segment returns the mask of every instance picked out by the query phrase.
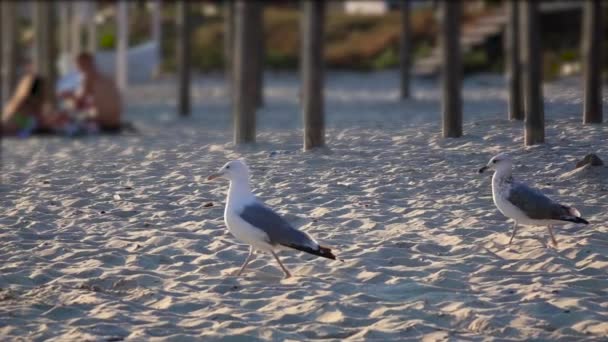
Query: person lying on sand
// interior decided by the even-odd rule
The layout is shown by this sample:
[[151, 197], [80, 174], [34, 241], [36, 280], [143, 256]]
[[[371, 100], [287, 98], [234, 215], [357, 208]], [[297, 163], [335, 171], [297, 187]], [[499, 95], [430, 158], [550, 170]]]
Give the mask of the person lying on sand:
[[2, 115], [2, 130], [4, 134], [12, 135], [27, 136], [34, 133], [50, 132], [58, 130], [65, 126], [70, 121], [65, 113], [55, 112], [46, 96], [47, 88], [46, 80], [42, 77], [32, 72], [28, 72], [19, 82], [14, 94], [3, 110]]
[[121, 117], [122, 107], [121, 96], [117, 87], [114, 82], [99, 71], [92, 55], [85, 52], [78, 55], [76, 59], [76, 64], [79, 72], [82, 76], [83, 80], [81, 87], [75, 92], [62, 92], [59, 97], [72, 102], [72, 114], [80, 120], [84, 120], [95, 123], [101, 132], [112, 132], [119, 131], [121, 127]]

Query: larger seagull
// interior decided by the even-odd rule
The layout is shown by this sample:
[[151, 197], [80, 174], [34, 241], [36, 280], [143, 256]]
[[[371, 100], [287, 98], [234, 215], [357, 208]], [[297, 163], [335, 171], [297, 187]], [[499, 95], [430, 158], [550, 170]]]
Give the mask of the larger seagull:
[[512, 160], [507, 154], [503, 153], [491, 158], [487, 165], [479, 169], [479, 173], [489, 170], [495, 170], [492, 180], [492, 186], [493, 200], [496, 206], [503, 215], [514, 220], [513, 230], [509, 242], [510, 245], [517, 231], [518, 224], [527, 225], [536, 225], [547, 226], [552, 241], [555, 246], [558, 244], [554, 236], [552, 229], [552, 225], [561, 223], [570, 222], [588, 224], [588, 221], [582, 218], [580, 212], [574, 208], [554, 201], [543, 194], [538, 190], [530, 187], [523, 183], [517, 182], [512, 175]]
[[253, 258], [255, 251], [262, 251], [272, 254], [285, 274], [285, 278], [291, 277], [290, 273], [277, 256], [276, 250], [285, 248], [298, 250], [326, 258], [335, 260], [336, 257], [329, 248], [322, 246], [307, 234], [296, 229], [285, 220], [259, 200], [252, 194], [249, 182], [249, 169], [243, 161], [238, 160], [228, 162], [216, 173], [209, 176], [208, 180], [222, 178], [230, 181], [224, 215], [226, 225], [234, 237], [250, 246], [249, 254], [238, 272], [237, 276], [241, 275], [249, 263]]

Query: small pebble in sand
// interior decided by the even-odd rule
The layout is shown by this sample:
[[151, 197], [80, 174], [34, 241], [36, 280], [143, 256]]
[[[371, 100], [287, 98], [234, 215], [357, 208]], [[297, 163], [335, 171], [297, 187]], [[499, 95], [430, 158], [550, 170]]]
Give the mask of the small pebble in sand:
[[4, 290], [2, 289], [0, 293], [0, 301], [11, 300], [15, 299], [15, 298], [14, 294], [9, 291], [11, 290]]
[[81, 284], [80, 284], [78, 288], [80, 289], [87, 290], [95, 292], [102, 292], [102, 288], [100, 286], [96, 285], [84, 284], [85, 283]]
[[602, 166], [604, 165], [603, 161], [595, 154], [591, 153], [586, 155], [585, 156], [582, 160], [581, 160], [576, 163], [576, 168], [579, 168], [589, 164], [592, 166]]
[[99, 214], [104, 214], [107, 212], [103, 210], [99, 212], [101, 213]]
[[104, 340], [107, 342], [111, 342], [124, 341], [124, 338], [122, 337], [109, 337]]

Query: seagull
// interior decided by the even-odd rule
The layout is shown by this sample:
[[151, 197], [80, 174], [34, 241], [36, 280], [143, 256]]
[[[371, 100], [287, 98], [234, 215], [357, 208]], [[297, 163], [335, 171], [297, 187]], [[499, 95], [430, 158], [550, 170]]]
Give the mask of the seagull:
[[228, 229], [234, 237], [250, 246], [249, 254], [235, 276], [240, 276], [247, 266], [251, 262], [256, 251], [260, 251], [272, 254], [285, 274], [285, 279], [292, 276], [276, 254], [276, 250], [283, 249], [294, 249], [333, 260], [337, 259], [330, 248], [322, 246], [307, 234], [295, 228], [252, 194], [249, 182], [249, 168], [242, 160], [235, 160], [227, 163], [216, 173], [207, 177], [208, 181], [220, 178], [227, 179], [230, 183], [224, 215], [224, 219]]
[[493, 200], [496, 206], [502, 214], [514, 221], [513, 229], [509, 244], [510, 245], [517, 231], [518, 224], [527, 225], [546, 226], [548, 230], [554, 245], [558, 245], [552, 230], [552, 225], [557, 224], [562, 224], [569, 222], [588, 224], [588, 221], [582, 218], [580, 212], [572, 207], [558, 203], [546, 196], [538, 190], [530, 187], [523, 183], [515, 181], [512, 175], [512, 160], [509, 155], [502, 153], [492, 158], [487, 165], [479, 169], [480, 174], [487, 170], [495, 170], [492, 180], [492, 186]]

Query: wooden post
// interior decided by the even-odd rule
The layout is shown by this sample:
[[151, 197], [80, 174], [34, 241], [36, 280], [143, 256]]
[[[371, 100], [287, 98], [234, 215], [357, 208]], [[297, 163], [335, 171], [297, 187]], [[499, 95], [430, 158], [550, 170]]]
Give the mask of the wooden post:
[[522, 65], [524, 89], [525, 125], [525, 145], [528, 146], [543, 143], [545, 134], [544, 129], [544, 116], [542, 86], [542, 69], [539, 24], [538, 7], [539, 5], [537, 1], [526, 1], [520, 3], [521, 18], [522, 58]]
[[152, 38], [156, 45], [156, 59], [157, 64], [153, 71], [155, 75], [159, 75], [161, 71], [162, 57], [162, 0], [153, 0], [152, 19]]
[[410, 98], [410, 78], [411, 56], [411, 35], [410, 0], [401, 0], [401, 24], [400, 47], [400, 72], [401, 90], [400, 94], [402, 99]]
[[32, 53], [33, 70], [34, 69], [36, 73], [43, 74], [45, 70], [46, 64], [45, 62], [47, 58], [46, 54], [47, 50], [45, 46], [47, 42], [45, 35], [47, 26], [46, 20], [47, 18], [46, 14], [48, 13], [47, 8], [47, 3], [40, 1], [35, 1], [32, 6], [32, 21], [34, 32], [34, 37]]
[[73, 61], [73, 57], [71, 47], [71, 3], [67, 1], [63, 1], [56, 3], [59, 8], [58, 12], [59, 38], [59, 49], [58, 47], [59, 56], [61, 56], [62, 66], [61, 72], [63, 74], [69, 71]]
[[254, 24], [253, 22], [256, 44], [254, 45], [255, 51], [254, 55], [255, 75], [255, 83], [254, 87], [255, 91], [255, 95], [254, 100], [257, 108], [262, 107], [264, 102], [263, 96], [264, 70], [265, 48], [264, 29], [263, 24], [264, 26], [263, 14], [264, 6], [263, 2], [255, 2], [254, 5]]
[[184, 116], [190, 115], [191, 108], [190, 97], [190, 76], [191, 48], [190, 10], [189, 1], [185, 0], [181, 0], [177, 2], [177, 35], [176, 39], [177, 43], [177, 53], [178, 83], [178, 111], [179, 115]]
[[2, 88], [1, 97], [2, 104], [6, 103], [10, 97], [15, 87], [17, 80], [17, 76], [16, 71], [18, 63], [17, 62], [17, 42], [18, 34], [17, 19], [16, 2], [10, 1], [1, 1], [0, 5], [2, 13], [1, 16], [1, 41], [1, 58], [2, 62], [1, 73], [2, 77], [1, 88]]
[[127, 89], [128, 83], [128, 2], [124, 0], [119, 0], [117, 3], [117, 33], [116, 56], [116, 69], [115, 69], [118, 88], [123, 92]]
[[508, 115], [510, 120], [524, 120], [524, 112], [522, 99], [523, 95], [522, 89], [521, 74], [519, 32], [520, 23], [519, 16], [519, 0], [508, 0], [506, 6], [507, 6], [508, 22], [506, 28], [505, 51], [506, 49], [506, 73], [509, 95], [509, 102]]
[[47, 21], [48, 25], [46, 35], [48, 42], [46, 43], [47, 47], [47, 78], [48, 81], [47, 86], [49, 87], [48, 91], [48, 95], [52, 104], [52, 108], [55, 108], [56, 100], [56, 84], [58, 77], [57, 63], [58, 61], [58, 42], [57, 31], [56, 3], [50, 1], [47, 6]]
[[16, 3], [12, 1], [5, 1], [0, 3], [1, 11], [1, 42], [1, 70], [2, 80], [1, 89], [2, 87], [1, 98], [2, 104], [6, 103], [10, 97], [16, 85], [17, 79], [17, 75], [16, 71], [18, 63], [18, 57], [17, 50], [18, 46], [17, 41], [19, 32], [17, 24], [17, 18]]
[[224, 1], [224, 53], [225, 77], [227, 90], [227, 94], [232, 92], [231, 88], [233, 83], [232, 69], [233, 63], [233, 54], [234, 36], [235, 6], [233, 1]]
[[603, 119], [602, 106], [602, 85], [601, 76], [603, 57], [602, 40], [604, 39], [603, 32], [603, 8], [600, 0], [588, 0], [584, 2], [583, 17], [582, 55], [583, 75], [584, 97], [583, 124], [598, 123], [602, 123]]
[[239, 144], [255, 142], [256, 122], [256, 113], [254, 93], [254, 89], [251, 89], [251, 85], [255, 83], [255, 72], [249, 59], [255, 51], [254, 45], [256, 42], [253, 38], [252, 34], [253, 30], [254, 3], [249, 0], [237, 0], [235, 4], [235, 29], [233, 63], [233, 85], [232, 89], [233, 101], [234, 133], [234, 143]]
[[89, 1], [85, 3], [86, 7], [87, 27], [87, 40], [88, 52], [95, 54], [97, 50], [97, 24], [95, 19], [96, 17], [97, 5], [96, 1]]
[[[2, 51], [0, 51], [0, 66], [2, 74], [2, 81], [0, 81], [0, 94], [2, 97], [0, 105], [2, 109], [0, 112], [0, 184], [4, 183], [3, 182], [2, 174], [3, 166], [2, 159], [3, 143], [3, 132], [4, 130], [2, 117], [4, 113], [4, 108], [6, 101], [4, 97], [6, 91], [4, 88], [4, 65], [3, 61], [4, 49], [4, 34], [3, 25], [0, 24], [0, 47], [2, 47]], [[5, 17], [4, 10], [3, 6], [0, 5], [0, 19], [4, 22]]]
[[301, 40], [300, 72], [302, 92], [302, 106], [304, 126], [304, 151], [325, 146], [324, 102], [323, 94], [324, 82], [324, 33], [325, 5], [322, 0], [302, 1]]
[[70, 20], [71, 18], [70, 48], [71, 56], [73, 60], [82, 50], [82, 33], [81, 12], [80, 7], [83, 5], [78, 1], [73, 2], [68, 2], [67, 6], [70, 6], [71, 13]]
[[35, 70], [45, 79], [45, 94], [47, 103], [53, 106], [55, 99], [56, 61], [56, 41], [54, 35], [54, 11], [53, 7], [54, 3], [43, 1], [37, 1], [34, 5], [34, 16], [35, 36], [34, 59]]
[[[2, 108], [0, 111], [0, 160], [2, 148], [1, 143], [3, 126], [2, 125], [2, 118], [4, 111], [5, 104], [8, 98], [6, 89], [5, 80], [6, 79], [5, 75], [6, 63], [4, 63], [5, 45], [5, 32], [4, 28], [6, 16], [4, 3], [0, 3], [0, 20], [3, 20], [0, 24], [0, 78], [1, 76], [0, 85], [0, 108]], [[0, 162], [0, 168], [1, 166], [1, 160]], [[1, 178], [0, 183], [1, 185]]]
[[441, 29], [439, 38], [442, 55], [442, 105], [443, 127], [443, 137], [461, 137], [463, 133], [462, 128], [462, 96], [461, 92], [463, 75], [460, 48], [460, 28], [461, 8], [462, 4], [459, 1], [441, 0], [440, 7]]

